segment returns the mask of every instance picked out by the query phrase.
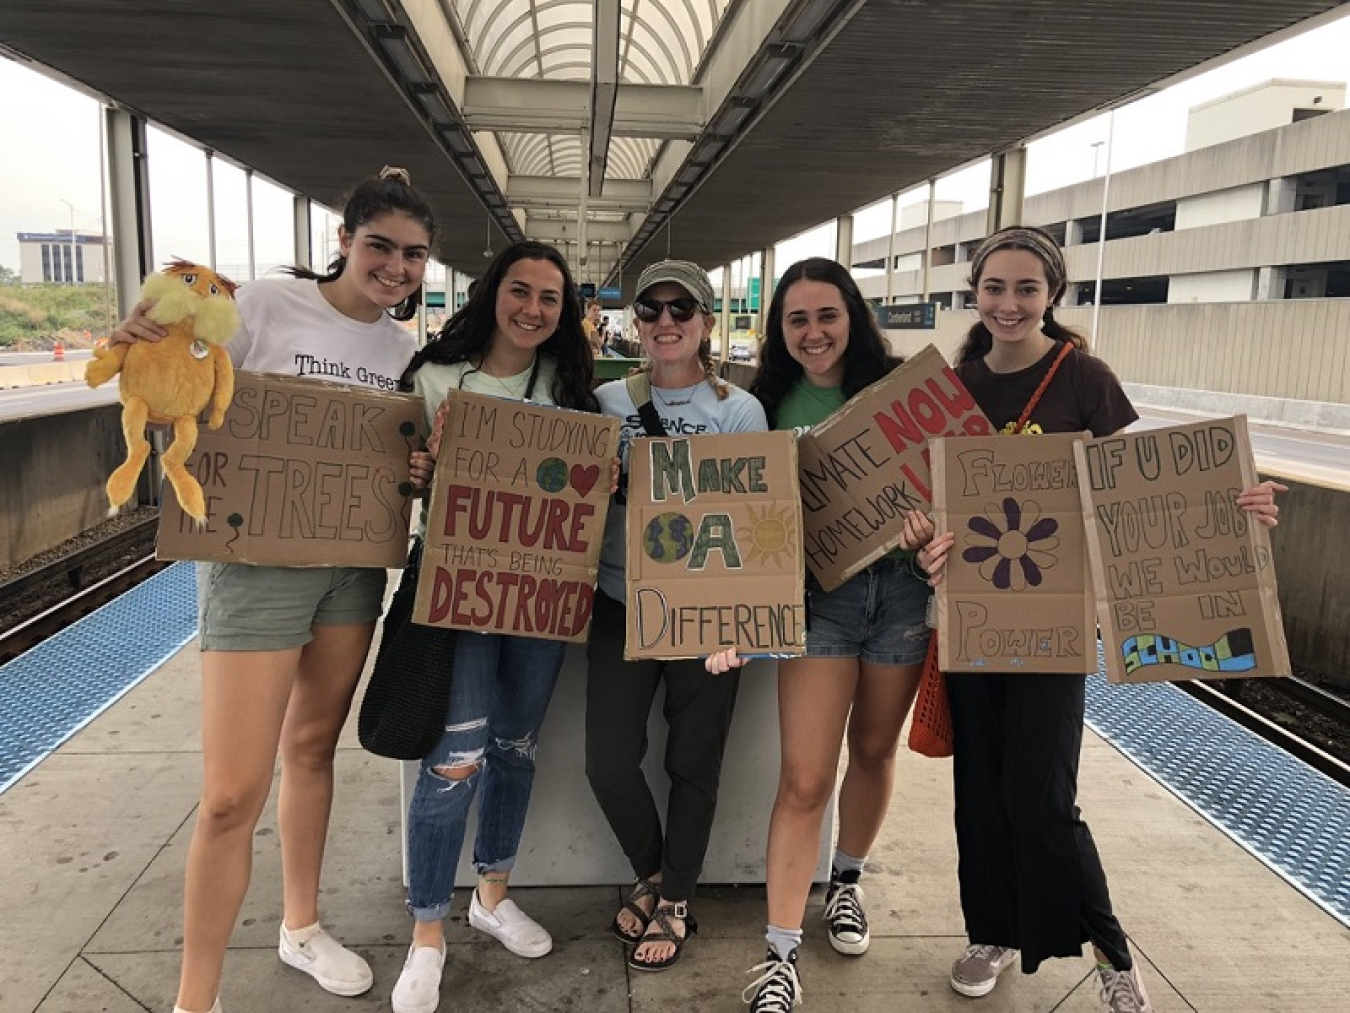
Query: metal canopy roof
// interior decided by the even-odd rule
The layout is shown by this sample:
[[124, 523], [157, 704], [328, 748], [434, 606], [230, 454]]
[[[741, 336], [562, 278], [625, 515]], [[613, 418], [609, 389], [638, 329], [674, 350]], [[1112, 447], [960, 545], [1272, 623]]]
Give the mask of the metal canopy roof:
[[405, 165], [435, 206], [442, 226], [436, 257], [462, 271], [481, 271], [484, 247], [527, 235], [564, 245], [581, 279], [614, 276], [620, 256], [625, 279], [667, 252], [714, 266], [1150, 88], [1313, 18], [1331, 18], [1347, 5], [1313, 0], [1024, 0], [592, 0], [240, 0], [214, 5], [178, 0], [114, 4], [84, 0], [6, 0], [0, 7], [0, 45], [322, 203], [339, 208], [344, 190], [385, 164]]

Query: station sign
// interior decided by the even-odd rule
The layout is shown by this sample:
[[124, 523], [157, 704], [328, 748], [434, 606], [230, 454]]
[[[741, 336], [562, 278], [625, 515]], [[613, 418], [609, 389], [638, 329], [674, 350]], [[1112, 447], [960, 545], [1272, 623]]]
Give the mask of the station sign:
[[935, 301], [909, 304], [875, 306], [875, 312], [878, 324], [883, 329], [935, 329], [938, 305]]
[[622, 300], [622, 290], [618, 287], [600, 287], [598, 298], [604, 301], [618, 302]]

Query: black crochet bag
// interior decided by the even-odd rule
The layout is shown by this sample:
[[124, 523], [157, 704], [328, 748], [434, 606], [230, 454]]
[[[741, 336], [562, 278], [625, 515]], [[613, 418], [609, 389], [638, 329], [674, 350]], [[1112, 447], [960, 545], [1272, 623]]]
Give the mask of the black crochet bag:
[[415, 543], [383, 622], [381, 640], [357, 720], [359, 741], [365, 749], [378, 755], [401, 760], [420, 760], [433, 749], [444, 733], [457, 631], [411, 622], [423, 544], [420, 538]]

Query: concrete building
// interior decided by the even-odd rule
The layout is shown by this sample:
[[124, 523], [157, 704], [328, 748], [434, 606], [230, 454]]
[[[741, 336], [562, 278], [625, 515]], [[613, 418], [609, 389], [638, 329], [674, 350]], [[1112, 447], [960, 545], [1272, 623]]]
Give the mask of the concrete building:
[[[1128, 383], [1321, 402], [1350, 403], [1350, 153], [1350, 111], [1344, 110], [1346, 86], [1342, 83], [1275, 80], [1191, 109], [1185, 154], [1111, 175], [1107, 192], [1100, 311], [1095, 347]], [[967, 284], [970, 256], [987, 232], [986, 211], [935, 217], [926, 279], [923, 261], [927, 206], [920, 205], [895, 236], [892, 288], [894, 303], [919, 302], [925, 292], [945, 310], [935, 331], [890, 332], [902, 352], [933, 341], [950, 353], [973, 321]], [[1105, 178], [1098, 178], [1025, 199], [1023, 221], [1049, 230], [1065, 247], [1070, 283], [1061, 320], [1088, 332], [1096, 288]], [[853, 266], [885, 269], [889, 238], [854, 245]], [[888, 290], [884, 275], [860, 281], [865, 296], [880, 303]]]
[[104, 255], [105, 236], [98, 234], [91, 234], [74, 231], [63, 231], [48, 233], [17, 233], [20, 250], [20, 278], [22, 283], [62, 283], [66, 284], [103, 283], [105, 279], [105, 261], [111, 261], [111, 249], [107, 259]]

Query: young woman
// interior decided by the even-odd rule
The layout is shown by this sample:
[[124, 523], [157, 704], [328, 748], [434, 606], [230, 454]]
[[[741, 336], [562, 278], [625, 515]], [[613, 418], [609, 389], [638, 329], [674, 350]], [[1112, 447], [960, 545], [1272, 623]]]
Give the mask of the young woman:
[[[912, 568], [912, 553], [896, 550], [829, 593], [808, 573], [808, 631], [805, 657], [779, 662], [778, 686], [782, 751], [780, 780], [770, 824], [767, 857], [768, 917], [766, 962], [751, 970], [762, 974], [745, 991], [752, 1013], [785, 1013], [799, 1002], [801, 987], [795, 964], [824, 815], [834, 791], [842, 741], [847, 734], [850, 758], [839, 796], [839, 832], [824, 912], [832, 948], [848, 956], [866, 953], [870, 938], [859, 879], [889, 806], [900, 730], [915, 696], [929, 637], [925, 616], [930, 590]], [[790, 266], [780, 281], [769, 310], [759, 369], [750, 390], [764, 403], [772, 427], [803, 432], [827, 418], [854, 395], [898, 366], [850, 274], [835, 261], [814, 257]], [[718, 672], [741, 663], [731, 651], [709, 657], [708, 670]]]
[[[278, 956], [336, 995], [359, 996], [373, 983], [368, 963], [322, 930], [318, 909], [319, 880], [333, 794], [335, 748], [382, 606], [387, 572], [368, 568], [290, 568], [211, 563], [198, 565], [202, 683], [203, 788], [187, 862], [182, 967], [176, 1012], [221, 1010], [218, 995], [227, 945], [250, 879], [254, 830], [270, 789], [279, 748], [282, 773], [278, 811], [283, 867], [283, 917]], [[295, 268], [291, 279], [246, 284], [236, 294], [243, 325], [226, 348], [237, 368], [281, 374], [363, 377], [354, 384], [392, 390], [416, 343], [397, 321], [410, 319], [415, 310], [434, 232], [433, 212], [401, 169], [387, 168], [355, 189], [344, 207], [338, 255], [326, 276]], [[113, 334], [113, 341], [159, 340], [166, 332], [144, 315], [150, 304], [142, 302]]]
[[[469, 908], [468, 922], [521, 957], [542, 957], [552, 949], [551, 935], [506, 896], [533, 783], [538, 734], [563, 661], [565, 642], [509, 635], [462, 633], [457, 639], [445, 735], [422, 762], [408, 817], [409, 911], [414, 919], [412, 943], [391, 999], [395, 1013], [432, 1013], [437, 1008], [445, 953], [444, 920], [448, 914], [469, 811], [476, 794], [481, 798], [473, 861], [479, 877]], [[497, 255], [466, 304], [413, 359], [402, 376], [401, 387], [423, 396], [433, 455], [439, 448], [436, 416], [449, 390], [460, 390], [587, 411], [599, 410], [592, 389], [593, 367], [575, 287], [563, 258], [554, 249], [535, 242], [518, 242]], [[428, 462], [419, 455], [417, 474], [425, 479]]]
[[[994, 990], [999, 973], [1021, 956], [1022, 971], [1032, 974], [1046, 958], [1081, 955], [1083, 942], [1093, 943], [1104, 1004], [1115, 1013], [1144, 1013], [1153, 1009], [1121, 927], [1113, 913], [1104, 872], [1090, 832], [1075, 803], [1084, 712], [1085, 677], [1059, 674], [961, 674], [947, 680], [955, 736], [954, 775], [960, 894], [970, 944], [951, 967], [950, 984], [959, 993], [977, 998]], [[959, 353], [957, 372], [995, 428], [1009, 434], [1065, 345], [1069, 346], [1023, 430], [1026, 434], [1091, 431], [1097, 437], [1117, 432], [1138, 417], [1110, 368], [1088, 352], [1083, 337], [1054, 320], [1053, 309], [1065, 291], [1067, 276], [1063, 255], [1053, 238], [1037, 228], [1008, 228], [989, 237], [974, 254], [970, 280], [979, 316]], [[1276, 524], [1275, 492], [1285, 488], [1270, 481], [1243, 492], [1237, 502], [1265, 525]], [[918, 560], [938, 584], [956, 535], [949, 532], [932, 539], [919, 553]], [[932, 537], [932, 523], [917, 511], [907, 517], [907, 538], [919, 545]]]
[[[590, 635], [586, 727], [586, 770], [592, 789], [636, 876], [637, 884], [611, 927], [616, 936], [635, 947], [627, 962], [636, 970], [661, 971], [676, 963], [688, 934], [696, 927], [689, 910], [708, 844], [718, 792], [722, 758], [738, 688], [738, 673], [710, 676], [699, 661], [625, 661], [625, 505], [617, 494], [608, 514]], [[749, 393], [717, 379], [710, 352], [713, 292], [708, 276], [697, 264], [666, 260], [648, 267], [639, 278], [633, 312], [647, 362], [645, 378], [653, 407], [664, 431], [682, 434], [764, 431], [764, 410]], [[665, 682], [664, 716], [669, 724], [664, 764], [671, 781], [664, 821], [641, 767], [646, 752], [648, 716], [658, 687]], [[622, 419], [620, 450], [624, 487], [632, 441], [648, 434], [626, 380], [604, 384], [597, 392], [603, 413]]]

